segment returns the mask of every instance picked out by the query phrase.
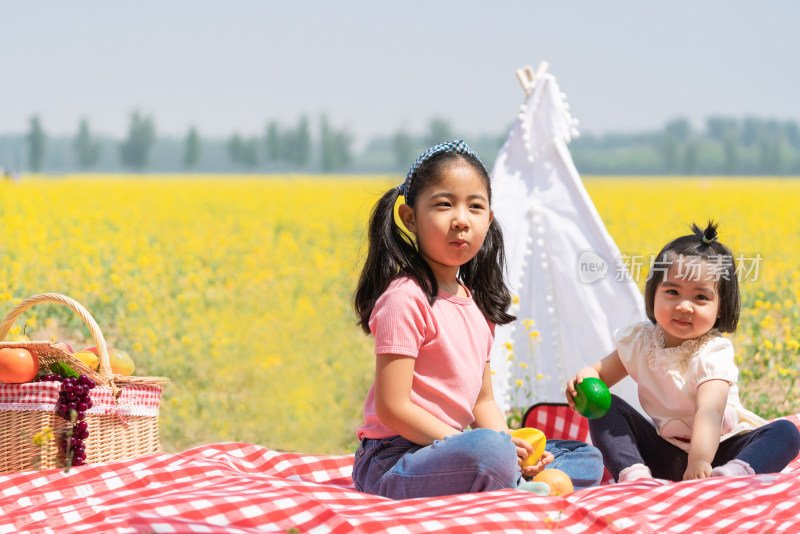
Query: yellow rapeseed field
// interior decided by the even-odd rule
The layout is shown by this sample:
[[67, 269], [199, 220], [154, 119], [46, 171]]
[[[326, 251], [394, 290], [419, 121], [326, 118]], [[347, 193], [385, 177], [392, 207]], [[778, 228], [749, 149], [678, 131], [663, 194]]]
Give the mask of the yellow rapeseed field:
[[[161, 423], [163, 447], [170, 452], [203, 442], [242, 440], [276, 449], [318, 453], [352, 452], [361, 406], [372, 375], [371, 341], [357, 328], [349, 300], [364, 252], [363, 231], [373, 202], [398, 179], [394, 177], [103, 176], [72, 175], [58, 178], [26, 177], [18, 184], [0, 183], [0, 311], [3, 315], [22, 298], [44, 292], [61, 292], [82, 303], [97, 320], [109, 344], [129, 352], [137, 362], [137, 374], [168, 376], [173, 382], [164, 388]], [[624, 255], [652, 255], [668, 240], [684, 232], [691, 221], [719, 220], [721, 240], [748, 259], [760, 255], [758, 271], [743, 282], [744, 308], [739, 332], [734, 335], [746, 404], [768, 417], [800, 411], [800, 401], [794, 390], [800, 337], [800, 281], [795, 267], [800, 259], [800, 225], [794, 212], [800, 201], [800, 180], [748, 179], [587, 178], [584, 183]], [[26, 312], [16, 323], [36, 339], [54, 337], [79, 347], [94, 344], [79, 318], [62, 305], [46, 303]]]

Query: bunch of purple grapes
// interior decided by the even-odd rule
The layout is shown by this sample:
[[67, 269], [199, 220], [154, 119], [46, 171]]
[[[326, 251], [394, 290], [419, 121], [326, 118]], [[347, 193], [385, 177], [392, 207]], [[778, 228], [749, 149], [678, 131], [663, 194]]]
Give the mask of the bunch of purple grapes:
[[86, 459], [86, 455], [84, 441], [89, 435], [87, 422], [85, 421], [86, 411], [92, 407], [92, 402], [89, 391], [95, 387], [95, 382], [86, 375], [81, 375], [77, 378], [71, 377], [64, 378], [56, 374], [49, 374], [41, 377], [40, 381], [57, 381], [62, 383], [56, 409], [56, 413], [72, 425], [67, 431], [60, 442], [60, 447], [67, 457], [72, 457], [71, 465], [76, 466], [83, 465]]

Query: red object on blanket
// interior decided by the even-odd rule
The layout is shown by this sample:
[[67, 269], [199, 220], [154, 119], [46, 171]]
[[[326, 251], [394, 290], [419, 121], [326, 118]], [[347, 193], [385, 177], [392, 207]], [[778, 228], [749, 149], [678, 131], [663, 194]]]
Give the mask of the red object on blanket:
[[[627, 533], [650, 532], [765, 532], [796, 531], [796, 510], [800, 503], [800, 460], [795, 459], [782, 474], [686, 481], [664, 485], [656, 481], [640, 481], [589, 488], [561, 497], [544, 497], [513, 489], [426, 499], [396, 501], [355, 492], [351, 482], [352, 455], [318, 456], [277, 452], [251, 444], [223, 443], [197, 447], [177, 454], [166, 454], [74, 468], [69, 474], [54, 470], [0, 476], [0, 532], [169, 533], [207, 532], [244, 533], [279, 531], [354, 533], [392, 532], [403, 533], [442, 532], [448, 533], [554, 531]], [[800, 426], [799, 415], [787, 418]]]

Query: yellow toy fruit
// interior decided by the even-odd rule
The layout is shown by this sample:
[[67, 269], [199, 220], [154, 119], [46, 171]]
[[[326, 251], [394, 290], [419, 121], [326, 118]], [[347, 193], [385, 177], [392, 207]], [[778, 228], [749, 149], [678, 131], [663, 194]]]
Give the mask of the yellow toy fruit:
[[97, 371], [99, 367], [99, 356], [93, 352], [86, 350], [82, 350], [72, 355], [89, 367], [92, 371]]
[[527, 459], [523, 462], [522, 467], [526, 467], [536, 464], [541, 457], [544, 451], [546, 443], [546, 438], [543, 432], [535, 428], [525, 427], [512, 431], [511, 436], [522, 439], [530, 443], [533, 448]]
[[[131, 357], [124, 351], [111, 347], [107, 347], [108, 356], [112, 372], [119, 375], [126, 376], [132, 375], [135, 370], [135, 364]], [[85, 350], [92, 352], [99, 356], [99, 350], [95, 347], [91, 347]]]

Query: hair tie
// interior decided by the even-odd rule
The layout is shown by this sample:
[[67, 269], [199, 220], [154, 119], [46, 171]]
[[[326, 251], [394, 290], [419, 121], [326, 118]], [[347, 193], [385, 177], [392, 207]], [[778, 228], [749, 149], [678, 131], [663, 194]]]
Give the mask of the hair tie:
[[483, 165], [477, 153], [462, 140], [464, 139], [459, 139], [438, 144], [428, 149], [419, 156], [411, 167], [407, 174], [405, 181], [398, 186], [398, 190], [404, 197], [410, 190], [412, 177], [419, 166], [436, 154], [440, 152], [451, 151], [472, 156]]
[[703, 235], [702, 239], [703, 243], [704, 243], [708, 245], [712, 243], [712, 242], [716, 240], [716, 236], [713, 237], [709, 239], [704, 235]]

